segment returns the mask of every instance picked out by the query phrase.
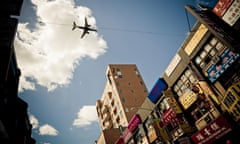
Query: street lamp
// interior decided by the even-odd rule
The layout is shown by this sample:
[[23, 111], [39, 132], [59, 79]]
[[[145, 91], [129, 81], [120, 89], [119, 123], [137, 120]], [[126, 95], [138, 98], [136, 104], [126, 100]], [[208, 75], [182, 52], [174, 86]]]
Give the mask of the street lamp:
[[150, 111], [154, 110], [153, 109], [140, 107], [131, 107], [130, 110], [134, 110], [138, 109], [136, 110], [140, 109]]

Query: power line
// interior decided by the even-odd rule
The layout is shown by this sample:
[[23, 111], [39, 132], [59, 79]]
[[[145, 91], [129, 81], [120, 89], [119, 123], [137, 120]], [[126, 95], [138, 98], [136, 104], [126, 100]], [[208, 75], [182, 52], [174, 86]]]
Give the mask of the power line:
[[[154, 35], [163, 35], [167, 36], [165, 35], [174, 36], [185, 36], [185, 34], [181, 34], [167, 33], [154, 32], [148, 31], [135, 30], [131, 29], [114, 28], [112, 27], [100, 27], [102, 26], [98, 27], [98, 29], [106, 30], [115, 31], [125, 32], [138, 33], [142, 33]], [[45, 24], [56, 25], [67, 26], [71, 26], [72, 24], [61, 23], [49, 22], [45, 22], [39, 21], [40, 24]]]

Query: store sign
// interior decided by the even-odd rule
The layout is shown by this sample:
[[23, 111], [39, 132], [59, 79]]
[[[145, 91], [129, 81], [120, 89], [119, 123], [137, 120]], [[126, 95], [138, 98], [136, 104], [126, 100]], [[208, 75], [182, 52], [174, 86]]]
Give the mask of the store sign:
[[181, 58], [179, 54], [177, 53], [173, 58], [168, 66], [165, 71], [165, 74], [169, 77], [180, 62], [181, 60]]
[[178, 118], [177, 120], [176, 115], [173, 111], [172, 108], [170, 108], [165, 112], [163, 114], [163, 118], [164, 122], [166, 125], [170, 124], [170, 122], [178, 123]]
[[233, 0], [219, 0], [215, 7], [214, 6], [213, 12], [218, 16], [221, 18], [222, 18], [222, 17], [228, 9], [232, 3]]
[[150, 143], [151, 143], [157, 139], [158, 137], [155, 130], [153, 129], [149, 131], [148, 132], [148, 136]]
[[233, 26], [239, 18], [240, 16], [240, 0], [234, 0], [234, 1], [227, 11], [222, 18], [223, 20], [231, 26]]
[[208, 78], [212, 83], [216, 81], [218, 77], [220, 77], [232, 64], [239, 56], [239, 54], [238, 53], [234, 53], [228, 49], [226, 50], [225, 50], [221, 56], [222, 62], [222, 63], [218, 64], [220, 65], [214, 64], [207, 69], [206, 72], [208, 76]]
[[232, 130], [232, 127], [226, 120], [223, 116], [220, 116], [219, 118], [212, 122], [203, 129], [199, 131], [195, 134], [191, 136], [191, 139], [195, 142], [193, 143], [202, 144], [210, 144], [214, 142], [215, 141], [228, 133]]
[[132, 133], [138, 126], [141, 122], [141, 120], [140, 115], [136, 114], [135, 114], [130, 121], [127, 127], [124, 131], [122, 137], [125, 143], [132, 137]]
[[190, 91], [185, 92], [182, 96], [179, 97], [179, 101], [185, 110], [191, 106], [197, 99], [197, 95], [192, 91], [188, 90]]
[[168, 86], [164, 79], [160, 78], [159, 78], [157, 82], [155, 84], [148, 96], [149, 100], [150, 99], [155, 105], [161, 96], [163, 91], [167, 89], [168, 87]]
[[141, 122], [141, 119], [139, 115], [137, 114], [135, 114], [130, 121], [128, 127], [127, 127], [129, 131], [133, 132], [138, 126]]
[[124, 132], [122, 137], [124, 142], [124, 143], [128, 143], [127, 142], [132, 136], [132, 132], [128, 130], [130, 129], [126, 128]]

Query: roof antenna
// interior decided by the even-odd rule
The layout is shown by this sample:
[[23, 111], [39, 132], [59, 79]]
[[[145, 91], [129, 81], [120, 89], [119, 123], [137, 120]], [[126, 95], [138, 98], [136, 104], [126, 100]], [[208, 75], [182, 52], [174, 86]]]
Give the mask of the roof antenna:
[[185, 8], [185, 12], [187, 20], [189, 32], [192, 32], [190, 25], [188, 13], [186, 9]]

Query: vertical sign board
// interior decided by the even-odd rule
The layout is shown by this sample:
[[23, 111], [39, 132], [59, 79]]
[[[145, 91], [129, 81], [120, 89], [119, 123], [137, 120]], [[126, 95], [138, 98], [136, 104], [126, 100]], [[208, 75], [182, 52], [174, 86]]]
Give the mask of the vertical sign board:
[[132, 136], [132, 134], [136, 128], [137, 128], [139, 124], [141, 124], [142, 121], [141, 120], [140, 116], [141, 115], [135, 114], [130, 121], [127, 127], [124, 131], [122, 137], [125, 143], [127, 143], [127, 142]]
[[151, 103], [152, 101], [155, 105], [161, 96], [162, 92], [168, 88], [168, 86], [164, 79], [163, 78], [159, 78], [157, 82], [156, 82], [154, 86], [148, 95], [148, 97], [151, 101]]
[[127, 127], [129, 131], [133, 132], [138, 126], [141, 122], [141, 119], [139, 115], [137, 114], [135, 114], [130, 121], [128, 127]]

